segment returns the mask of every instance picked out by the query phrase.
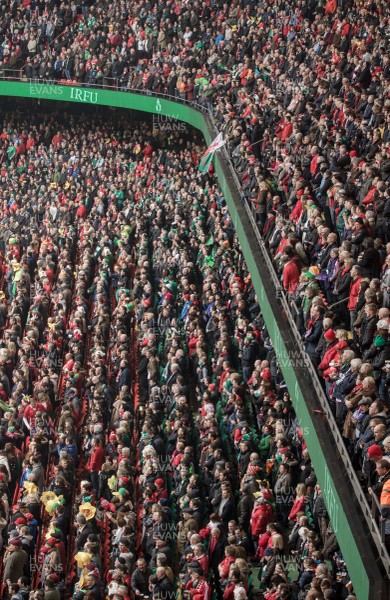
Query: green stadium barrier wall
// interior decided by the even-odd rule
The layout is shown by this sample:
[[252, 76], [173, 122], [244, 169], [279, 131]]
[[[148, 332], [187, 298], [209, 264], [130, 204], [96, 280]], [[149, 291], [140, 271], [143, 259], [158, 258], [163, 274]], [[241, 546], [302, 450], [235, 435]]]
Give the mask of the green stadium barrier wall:
[[[329, 515], [347, 566], [358, 600], [381, 600], [385, 598], [382, 586], [386, 573], [377, 563], [371, 545], [362, 543], [364, 536], [356, 532], [362, 527], [358, 520], [354, 524], [354, 504], [352, 498], [345, 497], [345, 473], [334, 471], [339, 467], [331, 454], [324, 456], [324, 445], [317, 435], [318, 427], [307, 401], [308, 393], [314, 393], [314, 388], [309, 389], [301, 384], [296, 372], [296, 361], [298, 356], [291, 346], [287, 347], [280, 328], [280, 308], [275, 301], [275, 288], [271, 285], [270, 277], [266, 278], [259, 265], [264, 265], [264, 260], [248, 227], [248, 219], [237, 195], [234, 191], [234, 181], [229, 177], [221, 159], [217, 154], [214, 162], [219, 184], [224, 194], [254, 285], [263, 316], [274, 347], [302, 430], [325, 501]], [[201, 131], [208, 145], [216, 133], [207, 114], [190, 106], [161, 97], [102, 89], [93, 89], [28, 82], [0, 81], [0, 96], [71, 102], [136, 110], [153, 114], [158, 122], [160, 114], [166, 119], [184, 122]]]

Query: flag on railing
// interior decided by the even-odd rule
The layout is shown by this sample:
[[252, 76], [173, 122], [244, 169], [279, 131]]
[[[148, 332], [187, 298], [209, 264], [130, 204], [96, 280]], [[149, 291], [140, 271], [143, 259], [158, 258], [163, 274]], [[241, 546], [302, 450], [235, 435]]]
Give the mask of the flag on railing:
[[211, 164], [215, 151], [222, 147], [225, 143], [222, 132], [217, 135], [217, 136], [209, 146], [204, 154], [201, 158], [199, 164], [199, 171], [203, 173], [205, 172], [207, 173]]

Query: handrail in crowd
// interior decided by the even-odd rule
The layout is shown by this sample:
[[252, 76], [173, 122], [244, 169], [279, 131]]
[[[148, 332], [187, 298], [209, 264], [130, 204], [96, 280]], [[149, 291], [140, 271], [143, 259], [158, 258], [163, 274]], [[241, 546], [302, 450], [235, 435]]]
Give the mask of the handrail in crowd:
[[[289, 324], [289, 336], [293, 349], [297, 350], [310, 378], [323, 414], [325, 416], [335, 444], [344, 468], [349, 477], [352, 488], [378, 552], [380, 558], [388, 576], [390, 577], [390, 556], [383, 543], [384, 537], [384, 530], [382, 522], [376, 523], [376, 515], [380, 514], [378, 501], [374, 496], [370, 507], [365, 496], [351, 461], [339, 430], [326, 398], [317, 373], [306, 352], [287, 298], [258, 228], [253, 214], [246, 200], [238, 177], [226, 148], [222, 147], [218, 152], [222, 155], [241, 200], [258, 245], [259, 250], [273, 286], [276, 298], [281, 305]], [[218, 135], [218, 127], [209, 106], [205, 106], [197, 102], [188, 100], [175, 96], [137, 88], [120, 88], [116, 85], [81, 83], [73, 81], [67, 81], [47, 80], [39, 78], [30, 80], [15, 75], [3, 76], [7, 72], [20, 73], [20, 69], [0, 71], [0, 79], [29, 83], [45, 83], [51, 85], [66, 85], [102, 89], [126, 93], [126, 92], [159, 98], [186, 105], [202, 113], [207, 116], [209, 132], [212, 136]], [[111, 81], [118, 81], [111, 77]]]

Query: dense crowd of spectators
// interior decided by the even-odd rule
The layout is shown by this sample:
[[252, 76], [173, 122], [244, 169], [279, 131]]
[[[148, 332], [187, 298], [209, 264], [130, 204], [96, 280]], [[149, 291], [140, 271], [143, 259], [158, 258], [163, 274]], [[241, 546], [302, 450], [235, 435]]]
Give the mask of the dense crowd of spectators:
[[[7, 113], [3, 121], [0, 192], [2, 204], [1, 241], [3, 285], [2, 294], [0, 475], [2, 492], [3, 593], [14, 600], [29, 597], [57, 600], [67, 597], [123, 600], [134, 595], [162, 600], [179, 596], [208, 600], [213, 593], [226, 600], [243, 600], [260, 590], [266, 600], [347, 597], [351, 586], [299, 426], [281, 376], [224, 201], [212, 174], [198, 173], [200, 147], [175, 135], [170, 148], [143, 124], [130, 129], [126, 121], [80, 121], [70, 117], [19, 117]], [[19, 154], [8, 151], [22, 145]]]
[[[203, 599], [213, 589], [226, 598], [244, 599], [251, 589], [247, 558], [254, 556], [264, 565], [260, 578], [267, 600], [292, 597], [290, 563], [279, 556], [293, 556], [302, 598], [332, 598], [335, 577], [323, 560], [332, 560], [337, 544], [266, 333], [225, 206], [212, 177], [196, 173], [199, 151], [177, 138], [174, 149], [160, 150], [156, 139], [142, 132], [114, 131], [99, 124], [97, 130], [27, 121], [6, 122], [0, 140], [4, 285], [0, 319], [3, 335], [1, 397], [4, 413], [4, 491], [9, 500], [20, 491], [22, 516], [4, 508], [4, 533], [9, 544], [8, 520], [24, 519], [15, 528], [29, 526], [31, 540], [26, 545], [19, 529], [4, 562], [8, 576], [15, 551], [35, 571], [55, 600], [55, 587], [66, 582], [64, 562], [78, 548], [77, 587], [99, 598], [102, 582], [109, 581], [109, 594], [117, 600], [129, 594], [161, 596], [173, 593], [173, 576], [182, 571], [181, 593]], [[325, 392], [366, 492], [378, 496], [390, 540], [388, 386], [390, 169], [388, 3], [380, 1], [226, 3], [216, 0], [206, 3], [112, 3], [6, 2], [1, 3], [0, 70], [23, 68], [23, 77], [157, 91], [209, 106], [224, 135], [242, 186], [243, 199], [254, 214], [290, 301], [298, 307], [303, 343], [323, 382]], [[70, 489], [86, 472], [90, 474], [77, 493], [77, 536], [73, 533]], [[45, 488], [52, 496], [42, 518], [37, 501]], [[111, 534], [109, 551], [97, 525]], [[152, 578], [141, 563], [144, 555], [154, 571]], [[42, 530], [51, 532], [41, 554]], [[56, 445], [48, 444], [58, 423]], [[45, 418], [35, 427], [36, 411]]]

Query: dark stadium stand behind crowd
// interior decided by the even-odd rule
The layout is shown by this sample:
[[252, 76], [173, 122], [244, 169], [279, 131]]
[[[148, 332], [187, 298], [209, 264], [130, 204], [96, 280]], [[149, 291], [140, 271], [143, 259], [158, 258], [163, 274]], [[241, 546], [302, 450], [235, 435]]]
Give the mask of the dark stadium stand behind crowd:
[[[178, 598], [240, 600], [262, 593], [265, 600], [355, 598], [303, 438], [271, 346], [223, 198], [212, 175], [197, 172], [202, 149], [173, 132], [169, 134], [108, 119], [91, 121], [6, 114], [2, 119], [0, 139], [1, 270], [0, 427], [0, 511], [3, 546], [3, 595], [18, 600], [31, 596], [51, 600], [67, 597], [122, 600], [140, 595], [155, 600]], [[389, 320], [390, 260], [389, 5], [386, 1], [270, 2], [159, 2], [63, 3], [22, 1], [0, 2], [0, 76], [161, 92], [208, 107], [224, 136], [242, 187], [243, 199], [253, 212], [290, 302], [296, 306], [303, 343], [317, 371], [366, 494], [378, 497], [387, 548], [390, 540]]]

